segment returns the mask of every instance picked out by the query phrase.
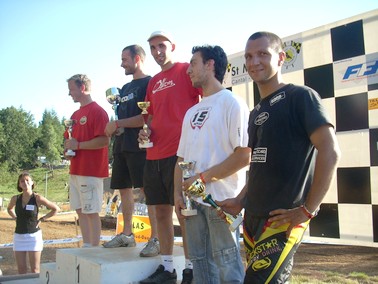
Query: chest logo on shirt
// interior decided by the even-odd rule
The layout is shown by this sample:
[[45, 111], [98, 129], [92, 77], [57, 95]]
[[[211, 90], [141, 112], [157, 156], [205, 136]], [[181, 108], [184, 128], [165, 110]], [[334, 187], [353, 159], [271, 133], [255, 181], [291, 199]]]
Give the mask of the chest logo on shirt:
[[192, 129], [195, 129], [197, 127], [200, 129], [204, 124], [209, 117], [210, 113], [211, 107], [205, 107], [197, 110], [192, 117], [190, 121], [190, 122]]
[[254, 121], [254, 124], [257, 125], [261, 125], [267, 121], [269, 117], [269, 113], [267, 112], [263, 112], [257, 116]]
[[172, 80], [168, 81], [167, 80], [166, 78], [163, 79], [156, 82], [153, 88], [152, 93], [155, 94], [155, 93], [171, 87], [175, 86], [175, 84]]
[[280, 101], [284, 99], [285, 99], [285, 92], [281, 92], [277, 94], [272, 98], [270, 100], [270, 106], [271, 106]]
[[256, 105], [255, 108], [256, 111], [259, 111], [261, 107], [260, 103]]
[[126, 102], [134, 98], [135, 97], [137, 97], [133, 94], [135, 93], [131, 93], [121, 98], [120, 101], [121, 103]]
[[87, 117], [86, 116], [82, 116], [84, 117], [81, 117], [79, 121], [80, 123], [80, 125], [85, 125], [87, 121]]
[[254, 148], [253, 151], [251, 161], [253, 163], [265, 163], [267, 158], [267, 148], [263, 147], [256, 147], [258, 148]]

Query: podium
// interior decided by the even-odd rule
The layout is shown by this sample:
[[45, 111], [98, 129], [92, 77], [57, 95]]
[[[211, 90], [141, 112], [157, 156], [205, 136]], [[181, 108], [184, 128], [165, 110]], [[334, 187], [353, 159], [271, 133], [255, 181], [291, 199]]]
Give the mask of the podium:
[[[61, 249], [57, 250], [56, 259], [56, 263], [50, 263], [42, 264], [39, 279], [41, 283], [67, 284], [65, 283], [96, 284], [131, 283], [139, 283], [139, 281], [145, 279], [155, 271], [160, 263], [160, 256], [152, 257], [140, 257], [139, 254], [145, 243], [138, 243], [136, 247], [107, 248], [99, 247], [93, 248]], [[183, 248], [175, 245], [173, 249], [174, 260], [173, 261], [178, 277], [182, 277], [181, 273], [184, 268], [185, 260]]]

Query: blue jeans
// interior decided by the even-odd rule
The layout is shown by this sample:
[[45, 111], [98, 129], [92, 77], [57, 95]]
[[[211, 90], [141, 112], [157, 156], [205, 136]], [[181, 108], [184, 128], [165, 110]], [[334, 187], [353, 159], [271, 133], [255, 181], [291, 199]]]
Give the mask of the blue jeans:
[[193, 271], [194, 283], [199, 284], [204, 283], [208, 284], [231, 283], [243, 283], [245, 271], [240, 255], [239, 234], [239, 229], [232, 233], [229, 229], [229, 225], [225, 221], [218, 217], [215, 209], [193, 202], [193, 209], [197, 209], [197, 215], [189, 217], [185, 220], [187, 243], [188, 247], [189, 257], [193, 264]]

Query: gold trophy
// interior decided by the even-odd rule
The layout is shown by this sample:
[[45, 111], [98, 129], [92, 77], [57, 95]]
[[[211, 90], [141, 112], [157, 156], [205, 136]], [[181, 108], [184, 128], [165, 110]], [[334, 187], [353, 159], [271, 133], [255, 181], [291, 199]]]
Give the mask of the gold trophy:
[[[185, 180], [193, 176], [194, 176], [193, 171], [195, 165], [195, 161], [180, 161], [182, 162], [178, 162], [178, 164], [180, 168], [183, 172], [183, 179]], [[184, 199], [186, 207], [185, 209], [181, 209], [181, 214], [185, 216], [192, 216], [197, 215], [197, 210], [192, 208], [192, 205], [190, 197], [184, 191]]]
[[[205, 185], [200, 179], [196, 179], [192, 184], [187, 190], [188, 193], [192, 196], [201, 197], [204, 202], [209, 204], [214, 208], [219, 211], [221, 211], [222, 210], [211, 197], [211, 194], [206, 194], [205, 189]], [[232, 232], [236, 230], [242, 222], [243, 220], [241, 214], [234, 216], [228, 213], [223, 211], [223, 212], [226, 216], [226, 221], [230, 224], [229, 228]]]
[[[73, 138], [72, 137], [72, 132], [73, 126], [76, 122], [77, 121], [72, 119], [68, 119], [64, 121], [65, 126], [67, 127], [67, 131], [69, 139]], [[73, 149], [68, 149], [65, 153], [66, 156], [73, 157], [76, 155], [75, 151], [71, 150]]]
[[[147, 134], [148, 126], [146, 122], [145, 116], [148, 115], [147, 109], [150, 105], [150, 102], [137, 102], [138, 107], [143, 110], [142, 111], [141, 113], [144, 119], [144, 123], [145, 122], [143, 126], [143, 129]], [[153, 147], [153, 143], [147, 138], [143, 143], [139, 143], [139, 147], [142, 148], [148, 148]]]
[[[114, 87], [112, 87], [106, 90], [106, 97], [107, 101], [111, 104], [115, 114], [115, 120], [118, 120], [118, 115], [117, 106], [119, 103], [121, 99], [118, 88]], [[124, 132], [124, 128], [117, 128], [116, 132], [114, 133], [118, 136], [120, 135]]]

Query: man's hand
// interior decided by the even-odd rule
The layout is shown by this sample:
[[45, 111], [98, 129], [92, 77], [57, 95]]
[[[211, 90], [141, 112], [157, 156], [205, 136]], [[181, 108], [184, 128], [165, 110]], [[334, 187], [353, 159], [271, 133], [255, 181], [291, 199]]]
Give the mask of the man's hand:
[[193, 177], [188, 178], [182, 182], [182, 191], [187, 191], [190, 186], [198, 179], [199, 179], [199, 175], [194, 175], [196, 176], [191, 176]]
[[65, 151], [69, 149], [73, 150], [77, 150], [78, 148], [78, 146], [79, 142], [74, 138], [70, 138], [72, 139], [66, 139], [64, 142], [64, 147]]
[[181, 214], [181, 210], [186, 208], [184, 201], [183, 196], [182, 194], [176, 194], [176, 190], [175, 193], [174, 201], [175, 207], [175, 211], [178, 219], [185, 219], [185, 216]]
[[226, 199], [223, 201], [215, 201], [221, 208], [223, 210], [217, 210], [217, 213], [219, 217], [223, 219], [227, 222], [226, 217], [226, 215], [222, 212], [224, 211], [234, 216], [236, 216], [240, 213], [243, 208], [243, 206], [241, 202], [236, 198], [228, 198], [230, 199]]
[[105, 129], [104, 131], [107, 136], [110, 137], [115, 133], [117, 129], [116, 122], [114, 121], [109, 121], [106, 125]]
[[270, 212], [268, 215], [273, 216], [268, 219], [269, 222], [275, 222], [275, 224], [271, 226], [273, 227], [271, 228], [277, 228], [282, 225], [288, 223], [289, 223], [289, 226], [286, 232], [287, 239], [290, 235], [292, 229], [296, 226], [309, 220], [310, 219], [306, 216], [301, 207], [296, 207], [298, 208], [288, 209], [277, 209]]
[[142, 144], [149, 139], [149, 137], [151, 133], [150, 129], [146, 129], [148, 130], [141, 129], [139, 132], [138, 138], [138, 142], [141, 144]]

